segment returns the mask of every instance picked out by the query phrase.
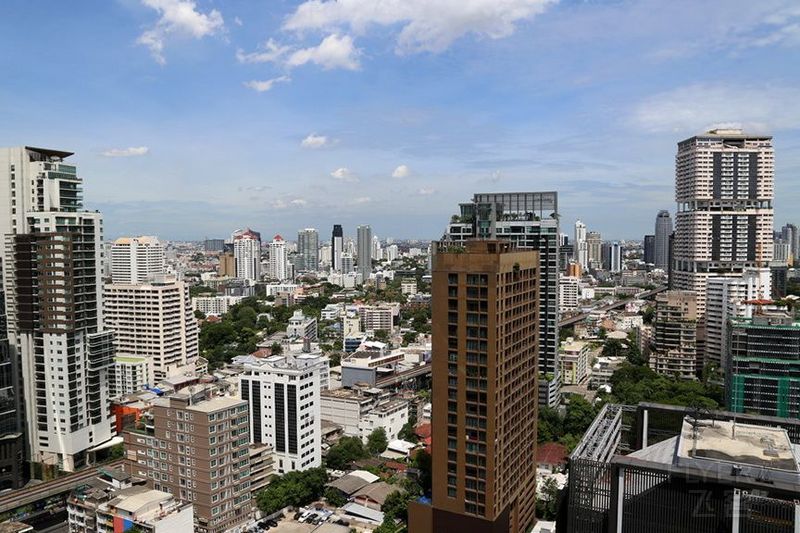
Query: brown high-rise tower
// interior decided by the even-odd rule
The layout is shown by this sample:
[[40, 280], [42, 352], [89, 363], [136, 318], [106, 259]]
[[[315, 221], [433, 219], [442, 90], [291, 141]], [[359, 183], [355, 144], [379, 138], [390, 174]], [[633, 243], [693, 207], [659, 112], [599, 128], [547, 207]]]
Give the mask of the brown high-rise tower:
[[410, 533], [450, 531], [489, 533], [529, 531], [535, 521], [535, 457], [538, 403], [537, 396], [538, 312], [538, 251], [519, 250], [509, 241], [476, 241], [456, 247], [441, 243], [434, 257], [432, 294], [433, 308], [433, 497], [431, 506], [415, 503], [410, 506]]

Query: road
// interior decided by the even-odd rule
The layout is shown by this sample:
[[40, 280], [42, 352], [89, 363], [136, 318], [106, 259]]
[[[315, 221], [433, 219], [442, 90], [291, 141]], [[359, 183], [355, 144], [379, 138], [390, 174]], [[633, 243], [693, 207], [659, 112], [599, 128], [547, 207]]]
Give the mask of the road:
[[[561, 320], [559, 323], [559, 327], [564, 327], [572, 325], [583, 320], [588, 317], [590, 313], [583, 313]], [[624, 307], [629, 300], [626, 299], [594, 308], [591, 312], [602, 311], [606, 311]], [[655, 289], [638, 293], [634, 298], [641, 299], [648, 299], [663, 291], [667, 290], [666, 285]]]
[[121, 466], [125, 460], [120, 459], [100, 465], [96, 465], [62, 477], [26, 488], [12, 491], [0, 495], [0, 514], [53, 496], [67, 493], [79, 484], [97, 476], [98, 468], [113, 468]]

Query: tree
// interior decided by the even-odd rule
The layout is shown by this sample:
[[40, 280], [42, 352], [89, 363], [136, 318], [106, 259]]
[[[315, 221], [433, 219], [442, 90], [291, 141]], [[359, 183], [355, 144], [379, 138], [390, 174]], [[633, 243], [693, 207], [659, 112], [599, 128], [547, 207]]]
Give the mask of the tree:
[[547, 477], [543, 483], [540, 496], [536, 500], [536, 513], [537, 517], [543, 520], [555, 520], [558, 509], [558, 501], [559, 491], [557, 483], [553, 477]]
[[546, 406], [539, 409], [537, 440], [539, 443], [552, 442], [558, 442], [564, 434], [563, 419], [557, 410]]
[[343, 495], [341, 491], [333, 487], [327, 487], [324, 493], [324, 497], [328, 503], [334, 507], [340, 507], [344, 506], [348, 502], [347, 498]]
[[283, 352], [283, 346], [278, 342], [273, 342], [270, 348], [272, 356], [273, 355], [281, 355]]
[[416, 342], [418, 334], [416, 331], [408, 331], [403, 334], [402, 341], [402, 346], [407, 346], [412, 343]]
[[385, 451], [388, 445], [388, 439], [385, 430], [381, 427], [376, 429], [368, 436], [367, 447], [370, 453], [377, 455]]
[[257, 497], [257, 505], [262, 512], [267, 515], [274, 513], [288, 506], [298, 507], [309, 503], [319, 498], [323, 493], [328, 478], [325, 469], [320, 467], [302, 471], [294, 471], [273, 479], [270, 483]]
[[327, 466], [332, 469], [339, 470], [347, 469], [350, 464], [355, 461], [370, 456], [359, 437], [342, 437], [335, 445], [330, 448], [325, 458]]
[[383, 521], [374, 531], [374, 533], [399, 533], [403, 529], [399, 526], [392, 520], [385, 516]]
[[392, 521], [397, 520], [407, 521], [408, 516], [407, 511], [408, 504], [411, 498], [411, 495], [403, 491], [396, 491], [389, 494], [386, 498], [384, 503], [381, 507], [381, 509], [387, 519]]
[[401, 429], [398, 434], [398, 437], [403, 440], [414, 443], [418, 441], [415, 431], [415, 425], [413, 421], [408, 421]]
[[381, 342], [386, 343], [389, 341], [389, 332], [385, 330], [381, 329], [379, 329], [374, 331], [374, 336], [373, 334], [374, 339]]
[[413, 465], [419, 470], [419, 482], [421, 490], [426, 494], [430, 493], [432, 486], [432, 456], [424, 450], [419, 450], [414, 457]]
[[625, 347], [621, 341], [617, 339], [607, 339], [604, 344], [602, 352], [602, 357], [619, 357], [623, 356], [625, 351]]
[[579, 395], [571, 395], [567, 406], [563, 424], [565, 433], [582, 436], [592, 423], [597, 413], [597, 409], [583, 397]]
[[195, 310], [194, 313], [195, 318], [200, 320], [204, 320], [207, 317], [206, 314], [199, 310]]

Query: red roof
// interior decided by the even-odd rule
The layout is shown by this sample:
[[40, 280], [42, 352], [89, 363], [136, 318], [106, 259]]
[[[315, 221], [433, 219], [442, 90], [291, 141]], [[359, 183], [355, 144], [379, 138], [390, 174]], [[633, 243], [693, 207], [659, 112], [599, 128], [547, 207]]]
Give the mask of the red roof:
[[258, 358], [268, 357], [272, 355], [272, 351], [271, 348], [267, 347], [268, 348], [260, 348], [250, 354], [252, 356]]
[[430, 438], [432, 432], [430, 423], [425, 423], [416, 427], [414, 431], [418, 438], [423, 439]]
[[388, 461], [384, 463], [384, 467], [398, 472], [404, 472], [408, 469], [408, 465], [394, 461]]
[[282, 241], [284, 240], [282, 236], [280, 234], [276, 234], [273, 239], [275, 241]]
[[556, 465], [566, 464], [567, 458], [567, 449], [565, 445], [553, 442], [538, 445], [536, 454], [537, 464]]

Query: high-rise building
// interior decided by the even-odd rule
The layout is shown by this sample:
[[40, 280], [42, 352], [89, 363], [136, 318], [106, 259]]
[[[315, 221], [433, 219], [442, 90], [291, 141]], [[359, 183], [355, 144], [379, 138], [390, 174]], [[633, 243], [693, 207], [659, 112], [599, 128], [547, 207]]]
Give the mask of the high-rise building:
[[669, 237], [673, 230], [673, 225], [670, 213], [666, 210], [660, 210], [656, 218], [655, 227], [653, 255], [653, 264], [657, 269], [667, 270], [669, 263]]
[[586, 243], [588, 264], [585, 268], [599, 268], [602, 261], [602, 238], [600, 232], [589, 231], [586, 236]]
[[200, 533], [221, 533], [251, 519], [251, 509], [248, 407], [247, 402], [236, 398], [219, 396], [212, 397], [209, 389], [191, 388], [187, 391], [156, 399], [140, 429], [125, 431], [124, 438], [126, 457], [124, 467], [127, 473], [147, 480], [148, 487], [171, 494], [181, 501], [193, 503], [194, 512], [194, 531]]
[[148, 283], [136, 284], [107, 284], [104, 292], [105, 308], [104, 319], [107, 329], [115, 331], [115, 344], [118, 355], [141, 356], [148, 358], [155, 380], [160, 380], [181, 372], [187, 365], [195, 362], [199, 354], [198, 342], [198, 328], [189, 294], [189, 289], [183, 281], [178, 281], [172, 276], [160, 276]]
[[560, 403], [560, 381], [558, 316], [559, 236], [557, 192], [530, 192], [526, 193], [479, 193], [474, 195], [472, 202], [460, 204], [460, 214], [453, 218], [448, 226], [446, 238], [451, 242], [463, 243], [472, 238], [487, 239], [507, 239], [516, 243], [517, 247], [538, 250], [540, 259], [539, 322], [539, 401], [541, 405], [556, 406]]
[[2, 269], [0, 269], [0, 392], [2, 413], [0, 427], [0, 490], [4, 490], [22, 488], [26, 480], [25, 467], [25, 424], [23, 408], [23, 395], [20, 366], [20, 362], [16, 350], [12, 350], [9, 344], [5, 309], [5, 299], [2, 281]]
[[645, 235], [643, 242], [643, 261], [647, 264], [654, 264], [655, 258], [655, 235]]
[[287, 258], [286, 241], [279, 235], [275, 235], [273, 239], [268, 246], [268, 269], [267, 276], [271, 279], [281, 281], [288, 279], [287, 270]]
[[657, 295], [656, 300], [655, 326], [653, 351], [650, 356], [650, 365], [657, 373], [688, 379], [696, 379], [699, 361], [697, 355], [697, 328], [698, 320], [696, 300], [696, 295], [689, 291], [667, 291]]
[[795, 419], [800, 418], [800, 321], [783, 312], [756, 313], [750, 318], [734, 318], [730, 323], [727, 353], [726, 391], [729, 411], [740, 413], [750, 413]]
[[333, 227], [331, 244], [332, 266], [332, 270], [335, 272], [342, 272], [341, 255], [343, 252], [343, 233], [342, 226], [336, 223]]
[[240, 395], [250, 406], [251, 443], [267, 443], [273, 448], [279, 474], [310, 469], [321, 465], [321, 440], [320, 395], [323, 379], [327, 382], [329, 361], [327, 357], [310, 353], [297, 355], [277, 355], [246, 365], [240, 377]]
[[574, 248], [575, 258], [582, 268], [588, 270], [589, 268], [589, 260], [587, 242], [587, 229], [585, 224], [579, 220], [575, 222], [574, 233], [574, 240], [573, 244]]
[[357, 227], [357, 255], [358, 271], [362, 276], [364, 283], [368, 280], [372, 270], [372, 250], [373, 246], [372, 231], [370, 225], [361, 225]]
[[752, 318], [755, 306], [753, 302], [768, 298], [771, 293], [771, 273], [769, 269], [753, 269], [745, 272], [740, 275], [709, 278], [707, 285], [707, 293], [705, 323], [705, 347], [704, 360], [705, 364], [714, 364], [724, 371], [726, 363], [726, 351], [729, 332], [728, 327], [729, 321], [735, 318]]
[[791, 248], [790, 242], [786, 241], [782, 239], [776, 239], [773, 244], [773, 260], [778, 262], [785, 263], [792, 266], [794, 258]]
[[351, 253], [347, 252], [340, 253], [340, 269], [341, 273], [347, 274], [355, 271], [355, 261]]
[[795, 263], [800, 262], [800, 231], [795, 224], [788, 223], [781, 228], [781, 239], [786, 242], [789, 243], [791, 255]]
[[102, 301], [103, 238], [101, 213], [83, 210], [81, 182], [75, 166], [64, 163], [70, 152], [27, 147], [0, 149], [0, 189], [7, 192], [0, 197], [3, 206], [0, 229], [4, 237], [3, 275], [11, 356], [21, 361], [30, 461], [70, 471], [85, 464], [87, 450], [109, 441], [113, 435], [109, 397], [109, 372], [114, 359], [113, 334], [103, 330]]
[[573, 311], [577, 309], [581, 291], [579, 277], [565, 276], [561, 276], [559, 283], [559, 306], [561, 312]]
[[204, 240], [204, 250], [207, 252], [223, 252], [225, 249], [225, 243], [224, 239], [208, 239], [208, 238]]
[[624, 267], [623, 262], [623, 254], [621, 244], [617, 241], [611, 242], [610, 253], [610, 261], [609, 270], [614, 273], [617, 273], [622, 271]]
[[673, 288], [696, 291], [698, 313], [704, 316], [706, 305], [706, 286], [708, 278], [742, 272], [749, 268], [764, 266], [772, 259], [774, 176], [774, 153], [771, 136], [746, 135], [740, 130], [716, 129], [680, 142], [676, 159], [676, 200], [678, 204], [675, 230], [671, 284]]
[[320, 255], [319, 254], [319, 234], [317, 230], [313, 228], [306, 228], [298, 232], [298, 254], [301, 260], [299, 266], [299, 271], [310, 272], [315, 272], [319, 270]]
[[156, 236], [141, 236], [139, 237], [123, 237], [115, 240], [111, 247], [110, 254], [112, 283], [119, 283], [134, 284], [143, 283], [155, 276], [166, 273], [164, 249], [162, 244]]
[[261, 269], [261, 240], [260, 233], [248, 229], [235, 231], [232, 236], [235, 265], [236, 277], [240, 279], [252, 280], [256, 280], [260, 279]]
[[377, 235], [373, 235], [372, 240], [372, 259], [379, 261], [383, 259], [382, 248], [380, 240]]
[[227, 277], [236, 278], [236, 263], [234, 253], [225, 252], [219, 255], [219, 260], [218, 275], [222, 277]]
[[537, 383], [539, 260], [537, 251], [517, 249], [513, 242], [493, 240], [467, 241], [465, 248], [442, 241], [434, 257], [432, 292], [433, 345], [432, 350], [433, 409], [432, 490], [432, 504], [415, 503], [409, 506], [411, 533], [446, 531], [490, 531], [518, 533], [530, 531], [534, 523], [536, 485]]

